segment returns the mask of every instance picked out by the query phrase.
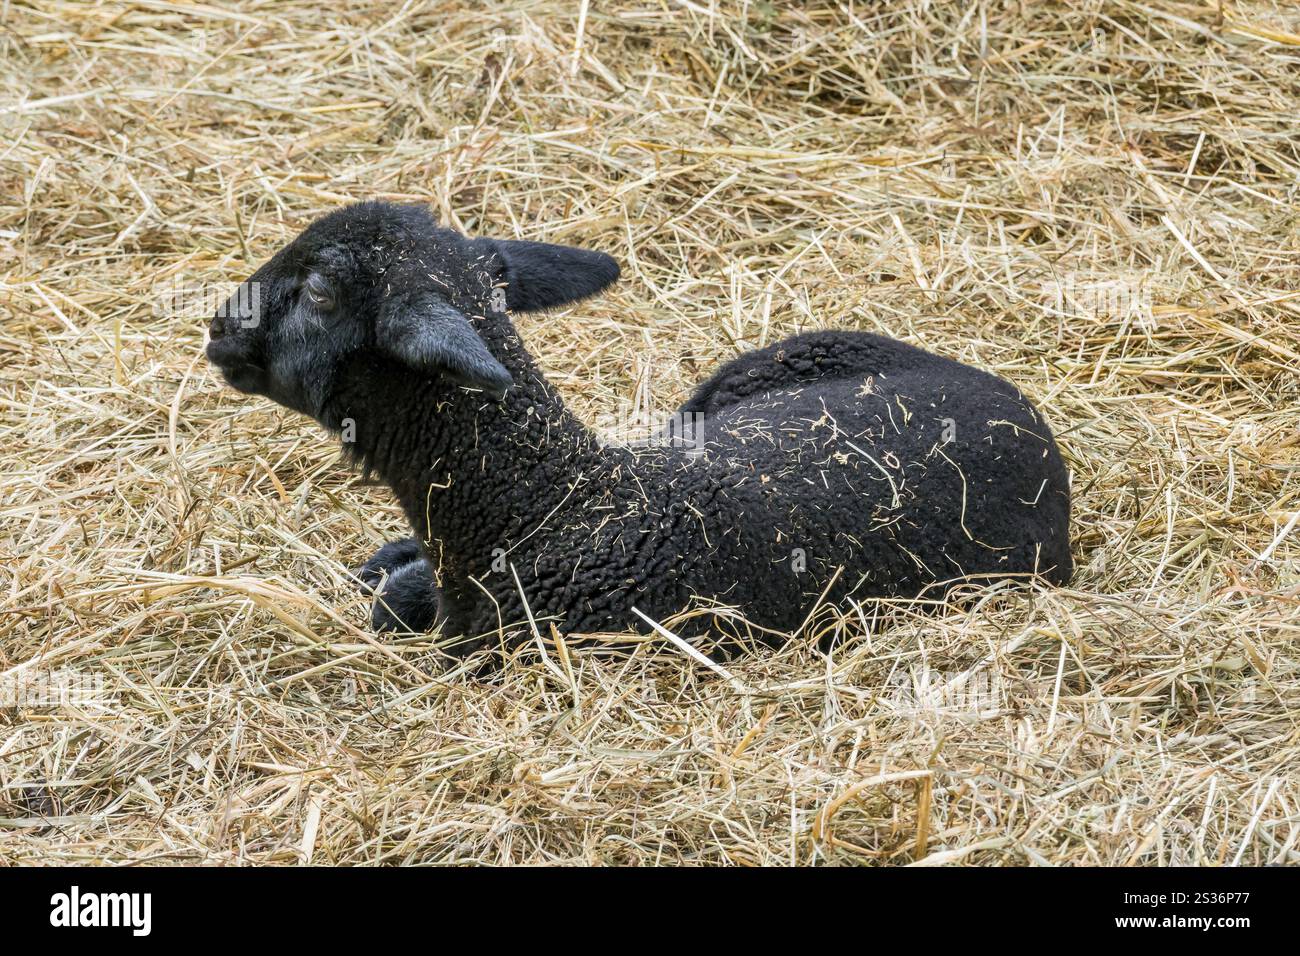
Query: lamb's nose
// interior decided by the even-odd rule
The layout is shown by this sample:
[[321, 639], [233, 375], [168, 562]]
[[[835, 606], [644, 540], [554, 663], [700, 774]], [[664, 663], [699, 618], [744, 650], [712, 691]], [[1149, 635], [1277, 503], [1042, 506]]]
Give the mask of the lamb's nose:
[[216, 341], [223, 336], [225, 331], [222, 315], [218, 314], [211, 321], [209, 327], [209, 334], [210, 340]]

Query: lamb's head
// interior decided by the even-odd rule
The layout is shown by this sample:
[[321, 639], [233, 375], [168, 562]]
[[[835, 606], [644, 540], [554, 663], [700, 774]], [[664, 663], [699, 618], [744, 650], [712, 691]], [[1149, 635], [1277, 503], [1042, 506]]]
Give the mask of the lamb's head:
[[345, 207], [314, 222], [248, 279], [212, 319], [207, 355], [229, 383], [243, 392], [261, 395], [319, 420], [341, 370], [368, 352], [379, 353], [420, 373], [499, 395], [511, 385], [511, 374], [489, 347], [511, 328], [507, 311], [528, 311], [557, 307], [599, 292], [618, 277], [618, 264], [605, 254], [545, 243], [467, 238], [437, 225], [427, 209], [372, 202]]

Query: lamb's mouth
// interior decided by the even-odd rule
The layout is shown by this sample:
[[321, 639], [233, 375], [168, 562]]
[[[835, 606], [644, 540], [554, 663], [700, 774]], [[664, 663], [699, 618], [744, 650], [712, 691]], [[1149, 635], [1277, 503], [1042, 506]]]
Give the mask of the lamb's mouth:
[[258, 395], [264, 393], [267, 377], [265, 368], [251, 364], [244, 364], [229, 366], [214, 363], [227, 384], [239, 391], [248, 394]]

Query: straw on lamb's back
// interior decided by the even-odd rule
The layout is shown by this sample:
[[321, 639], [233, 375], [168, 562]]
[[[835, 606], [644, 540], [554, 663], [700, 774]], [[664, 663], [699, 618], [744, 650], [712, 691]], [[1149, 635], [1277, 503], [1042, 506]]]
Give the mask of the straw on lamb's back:
[[824, 583], [837, 567], [844, 569], [836, 591], [860, 597], [913, 594], [935, 583], [971, 576], [1039, 573], [1052, 582], [1065, 582], [1072, 571], [1068, 543], [1068, 476], [1045, 421], [1017, 389], [995, 376], [887, 338], [861, 332], [822, 332], [798, 336], [743, 356], [725, 365], [697, 390], [678, 416], [711, 458], [722, 459], [741, 480], [729, 482], [716, 511], [724, 516], [712, 537], [730, 536], [729, 566], [754, 561], [752, 591], [744, 603], [768, 605], [770, 623], [777, 627], [798, 617], [814, 581]]

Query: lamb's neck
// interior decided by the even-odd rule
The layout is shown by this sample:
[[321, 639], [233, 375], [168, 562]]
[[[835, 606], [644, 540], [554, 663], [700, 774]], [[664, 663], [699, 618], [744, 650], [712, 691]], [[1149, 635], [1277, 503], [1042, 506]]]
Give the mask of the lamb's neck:
[[510, 363], [515, 382], [502, 400], [413, 373], [394, 363], [379, 359], [353, 367], [339, 392], [328, 426], [339, 430], [352, 453], [394, 490], [418, 536], [441, 550], [444, 563], [465, 574], [485, 574], [495, 557], [516, 547], [523, 536], [538, 530], [570, 500], [581, 501], [581, 485], [613, 467], [611, 454], [567, 408], [530, 359]]

